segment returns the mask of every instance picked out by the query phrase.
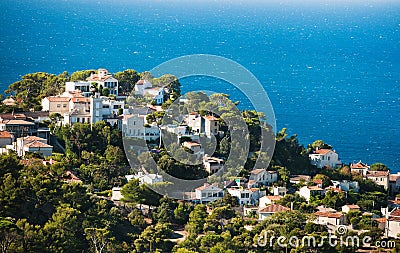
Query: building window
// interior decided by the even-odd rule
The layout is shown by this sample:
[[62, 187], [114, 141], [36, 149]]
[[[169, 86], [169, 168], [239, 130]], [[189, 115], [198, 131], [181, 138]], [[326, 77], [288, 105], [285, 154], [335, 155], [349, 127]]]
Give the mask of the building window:
[[67, 104], [63, 104], [63, 108], [66, 108], [67, 106]]
[[61, 106], [61, 104], [57, 104], [57, 108], [60, 108]]

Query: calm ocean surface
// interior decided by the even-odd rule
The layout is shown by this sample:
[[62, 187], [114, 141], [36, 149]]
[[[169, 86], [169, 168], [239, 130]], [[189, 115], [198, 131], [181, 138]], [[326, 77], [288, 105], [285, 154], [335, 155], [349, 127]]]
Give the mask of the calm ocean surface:
[[[400, 4], [393, 1], [347, 1], [352, 3], [317, 0], [295, 4], [288, 2], [267, 4], [262, 1], [236, 1], [232, 4], [227, 1], [196, 1], [190, 4], [180, 1], [68, 1], [43, 0], [31, 1], [24, 0], [20, 1], [2, 0], [0, 4], [0, 91], [5, 90], [7, 86], [26, 73], [41, 71], [56, 73], [104, 67], [114, 72], [129, 68], [144, 71], [172, 58], [189, 54], [213, 54], [223, 56], [238, 62], [253, 72], [266, 89], [275, 111], [278, 129], [286, 127], [291, 135], [297, 133], [301, 143], [306, 144], [319, 138], [333, 145], [344, 162], [363, 160], [368, 163], [383, 162], [394, 171], [400, 170]], [[241, 108], [251, 107], [241, 93], [229, 85], [209, 78], [182, 79], [184, 91], [203, 89], [229, 93], [233, 100], [241, 100]]]

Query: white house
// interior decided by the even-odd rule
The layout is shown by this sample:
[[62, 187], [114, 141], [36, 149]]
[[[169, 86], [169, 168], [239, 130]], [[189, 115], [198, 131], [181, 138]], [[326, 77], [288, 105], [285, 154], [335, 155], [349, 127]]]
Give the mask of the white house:
[[311, 196], [322, 196], [324, 193], [324, 189], [321, 188], [316, 186], [304, 186], [300, 188], [299, 191], [297, 191], [299, 195], [303, 197], [308, 201], [309, 201]]
[[347, 213], [351, 211], [360, 211], [360, 207], [357, 205], [345, 205], [343, 206], [342, 207], [342, 211], [343, 213]]
[[187, 126], [185, 125], [179, 125], [167, 124], [169, 125], [162, 126], [161, 129], [179, 136], [184, 136], [188, 134], [187, 130]]
[[211, 202], [218, 199], [222, 198], [224, 194], [223, 189], [222, 189], [215, 185], [211, 185], [206, 183], [204, 185], [195, 189], [195, 195], [197, 200], [201, 203], [206, 203]]
[[111, 200], [116, 201], [117, 201], [121, 200], [123, 196], [122, 196], [121, 192], [121, 188], [119, 187], [113, 187], [112, 190], [112, 195]]
[[86, 79], [86, 81], [100, 85], [105, 89], [105, 88], [109, 89], [109, 94], [118, 96], [118, 80], [116, 79], [111, 75], [109, 73], [107, 69], [98, 69], [98, 74], [91, 74], [91, 76]]
[[196, 142], [186, 141], [182, 143], [182, 146], [187, 148], [191, 150], [194, 154], [200, 153], [202, 151], [201, 144], [200, 144]]
[[354, 192], [358, 192], [360, 187], [359, 188], [359, 183], [356, 181], [346, 181], [348, 180], [336, 181], [332, 180], [333, 187], [340, 189], [346, 192], [348, 192], [351, 188]]
[[42, 111], [48, 111], [50, 115], [51, 114], [54, 113], [58, 113], [62, 115], [70, 110], [69, 108], [70, 104], [69, 102], [71, 98], [70, 97], [58, 96], [50, 96], [42, 99], [41, 106], [42, 104]]
[[272, 204], [260, 209], [259, 210], [259, 220], [261, 221], [276, 213], [281, 212], [290, 211], [290, 208], [288, 208], [284, 206], [277, 204]]
[[390, 171], [367, 171], [365, 178], [373, 181], [378, 185], [379, 185], [383, 186], [385, 190], [388, 190], [389, 186], [389, 179]]
[[17, 138], [22, 136], [31, 135], [37, 132], [37, 130], [36, 123], [21, 119], [0, 119], [0, 131], [7, 131]]
[[268, 171], [265, 169], [255, 169], [251, 171], [250, 172], [249, 181], [253, 180], [255, 182], [260, 185], [269, 185], [275, 182], [277, 182], [278, 178], [278, 175], [276, 171]]
[[11, 145], [14, 140], [14, 136], [10, 133], [7, 131], [0, 131], [0, 147], [5, 147], [7, 145]]
[[386, 229], [385, 234], [387, 237], [398, 238], [399, 238], [400, 230], [400, 208], [396, 208], [387, 214], [386, 225]]
[[155, 87], [153, 88], [149, 88], [144, 90], [145, 94], [144, 96], [150, 96], [154, 100], [157, 105], [164, 103], [164, 100], [165, 92], [164, 88], [160, 87]]
[[286, 187], [282, 187], [274, 186], [273, 188], [273, 192], [274, 196], [285, 196], [287, 192], [287, 191]]
[[400, 172], [396, 173], [398, 174], [390, 174], [389, 177], [389, 194], [391, 195], [395, 195], [399, 193], [400, 191]]
[[223, 167], [223, 159], [221, 159], [214, 157], [210, 157], [207, 155], [206, 154], [203, 158], [203, 164], [206, 171], [211, 174], [215, 173], [220, 169]]
[[17, 138], [16, 142], [12, 143], [11, 145], [7, 145], [6, 148], [10, 150], [14, 150], [17, 152], [18, 156], [24, 156], [28, 153], [38, 153], [43, 157], [48, 157], [52, 155], [53, 147], [53, 146], [47, 144], [47, 140], [46, 139], [35, 136], [25, 136], [27, 137], [23, 137]]
[[[163, 178], [161, 175], [155, 174], [146, 174], [142, 172], [138, 172], [138, 174], [134, 175], [128, 175], [124, 177], [126, 177], [128, 181], [133, 178], [138, 179], [140, 184], [153, 184], [163, 182]], [[132, 176], [134, 177], [131, 177]]]
[[290, 183], [295, 184], [304, 183], [304, 184], [308, 183], [311, 179], [311, 176], [307, 175], [294, 175], [290, 176], [290, 180], [289, 178]]
[[259, 199], [259, 208], [263, 208], [269, 205], [274, 204], [282, 198], [281, 196], [264, 196], [260, 198]]
[[146, 80], [139, 80], [135, 85], [135, 93], [136, 95], [145, 96], [150, 96], [155, 102], [155, 103], [159, 105], [163, 103], [164, 101], [165, 92], [163, 87], [152, 87], [152, 85], [150, 81]]
[[105, 97], [101, 97], [102, 101], [102, 115], [103, 117], [113, 115], [118, 115], [119, 109], [124, 108], [125, 102], [123, 101], [119, 101]]
[[141, 79], [142, 80], [137, 81], [135, 85], [135, 94], [138, 95], [144, 96], [145, 94], [145, 89], [151, 88], [152, 86], [151, 82], [150, 81]]
[[314, 223], [322, 225], [330, 225], [334, 226], [345, 225], [346, 223], [346, 217], [343, 213], [339, 212], [334, 213], [330, 212], [319, 212], [319, 211], [315, 213], [316, 219], [314, 222]]
[[204, 121], [204, 134], [205, 132], [206, 136], [217, 135], [219, 130], [219, 126], [218, 124], [219, 118], [212, 116], [205, 116], [203, 117]]
[[342, 164], [340, 160], [339, 159], [338, 155], [334, 150], [328, 149], [318, 149], [314, 151], [314, 153], [309, 154], [309, 157], [311, 161], [311, 163], [319, 168], [325, 167], [334, 168], [338, 167]]
[[123, 137], [131, 137], [143, 139], [148, 140], [155, 140], [159, 138], [160, 134], [159, 128], [158, 127], [153, 125], [147, 126], [145, 126], [145, 115], [131, 114], [129, 115], [123, 115], [122, 124], [122, 131]]
[[368, 164], [362, 162], [362, 161], [357, 162], [359, 163], [352, 163], [350, 166], [351, 172], [355, 172], [359, 173], [364, 176], [366, 176], [367, 172], [370, 168], [370, 166], [366, 165]]
[[202, 118], [198, 113], [194, 112], [190, 113], [187, 115], [186, 122], [189, 127], [190, 127], [193, 132], [197, 133], [201, 133], [202, 131]]
[[249, 189], [245, 188], [229, 188], [227, 189], [230, 195], [233, 196], [237, 197], [239, 202], [239, 205], [247, 205], [249, 204], [254, 205], [259, 199], [259, 190], [256, 188]]
[[91, 92], [91, 82], [87, 81], [76, 81], [74, 82], [66, 82], [65, 85], [65, 91], [68, 92], [73, 92], [78, 90], [81, 91], [84, 96], [90, 96]]
[[102, 110], [102, 100], [98, 95], [94, 97], [74, 97], [70, 99], [69, 104], [69, 112], [64, 113], [64, 124], [72, 125], [76, 123], [88, 123], [93, 124], [103, 119]]

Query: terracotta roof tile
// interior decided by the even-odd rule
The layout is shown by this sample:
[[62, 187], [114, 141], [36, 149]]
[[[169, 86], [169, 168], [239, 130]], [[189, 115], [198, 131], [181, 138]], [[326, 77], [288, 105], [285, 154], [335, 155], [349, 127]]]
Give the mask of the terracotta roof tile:
[[188, 141], [183, 143], [185, 144], [183, 145], [191, 147], [197, 146], [201, 146], [202, 145], [196, 142], [190, 142]]
[[73, 103], [88, 103], [90, 102], [90, 98], [80, 97], [74, 97], [71, 99]]
[[259, 209], [259, 213], [274, 213], [288, 211], [291, 209], [284, 206], [277, 204], [272, 204], [270, 205], [269, 205], [265, 207], [260, 210]]
[[263, 169], [255, 169], [249, 172], [252, 174], [257, 175], [267, 170]]
[[219, 118], [212, 116], [205, 116], [202, 118], [212, 121], [218, 121], [219, 119]]
[[279, 196], [265, 196], [266, 198], [270, 200], [277, 201], [281, 199], [283, 197]]
[[389, 215], [389, 221], [400, 221], [400, 209], [398, 208], [396, 208], [396, 209], [392, 211]]
[[9, 125], [35, 125], [35, 123], [23, 120], [11, 120], [4, 122]]
[[389, 181], [393, 181], [391, 182], [398, 181], [396, 180], [400, 178], [400, 174], [390, 174], [389, 177]]
[[94, 74], [92, 75], [85, 80], [88, 81], [104, 81], [110, 78], [112, 78], [112, 75], [107, 75], [101, 78], [99, 78], [98, 74]]
[[368, 176], [371, 177], [388, 177], [389, 175], [389, 171], [368, 171], [367, 174], [367, 178]]
[[45, 139], [40, 137], [34, 136], [25, 136], [27, 137], [22, 137], [24, 141], [48, 141]]
[[70, 98], [71, 97], [63, 97], [57, 96], [54, 96], [50, 97], [45, 97], [51, 102], [69, 102]]
[[13, 137], [13, 135], [7, 131], [0, 131], [0, 138], [7, 138], [8, 139]]
[[354, 164], [354, 163], [350, 165], [350, 168], [353, 169], [368, 169], [369, 167], [367, 164], [363, 163], [361, 161], [359, 162]]
[[386, 218], [384, 217], [382, 218], [374, 218], [373, 220], [377, 221], [379, 223], [385, 223], [386, 222]]
[[24, 145], [31, 148], [51, 148], [54, 146], [49, 145], [39, 141], [35, 141], [31, 142]]
[[344, 205], [346, 206], [350, 209], [359, 209], [361, 208], [357, 205]]
[[337, 219], [340, 218], [343, 214], [340, 212], [336, 213], [326, 212], [316, 212], [315, 215], [319, 217], [335, 218]]
[[324, 155], [333, 150], [329, 149], [317, 149], [319, 150], [314, 150], [316, 151], [313, 153], [318, 154]]

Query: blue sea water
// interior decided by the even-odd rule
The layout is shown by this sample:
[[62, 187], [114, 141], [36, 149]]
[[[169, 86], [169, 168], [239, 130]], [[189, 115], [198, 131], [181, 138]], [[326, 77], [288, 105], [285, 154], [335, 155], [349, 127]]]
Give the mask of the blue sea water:
[[[238, 62], [248, 69], [260, 80], [269, 96], [275, 111], [278, 129], [286, 127], [290, 134], [297, 134], [301, 143], [306, 144], [320, 138], [333, 145], [344, 162], [363, 160], [368, 163], [383, 162], [395, 171], [400, 171], [400, 4], [395, 1], [330, 1], [326, 0], [290, 1], [213, 1], [209, 0], [189, 2], [185, 1], [132, 1], [22, 0], [18, 1], [4, 0], [0, 2], [0, 91], [26, 73], [41, 71], [57, 73], [104, 67], [114, 72], [129, 68], [141, 71], [149, 70], [166, 60], [189, 54], [211, 54], [223, 56]], [[182, 81], [184, 91], [202, 89], [230, 93], [232, 100], [241, 100], [241, 108], [250, 108], [250, 104], [238, 90], [217, 80], [188, 78]]]

